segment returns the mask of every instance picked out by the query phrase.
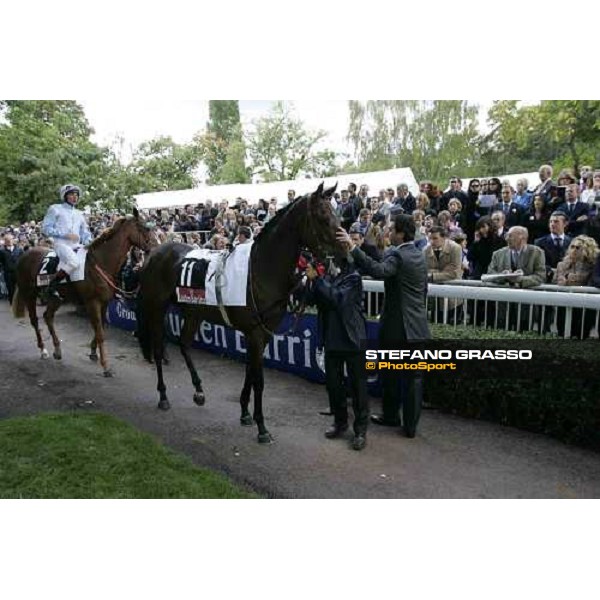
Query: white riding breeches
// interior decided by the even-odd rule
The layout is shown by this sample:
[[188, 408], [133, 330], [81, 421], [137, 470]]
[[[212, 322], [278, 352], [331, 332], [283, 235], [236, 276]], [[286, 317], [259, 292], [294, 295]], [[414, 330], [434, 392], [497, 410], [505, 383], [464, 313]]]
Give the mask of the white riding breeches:
[[79, 265], [79, 259], [75, 251], [75, 250], [81, 246], [79, 244], [71, 245], [67, 243], [60, 243], [55, 241], [54, 248], [60, 260], [58, 268], [63, 270], [70, 275]]

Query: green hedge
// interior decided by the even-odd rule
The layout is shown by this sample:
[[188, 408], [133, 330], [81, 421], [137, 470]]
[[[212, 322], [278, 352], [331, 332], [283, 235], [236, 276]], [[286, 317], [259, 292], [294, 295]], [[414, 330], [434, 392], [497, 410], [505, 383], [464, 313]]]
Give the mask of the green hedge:
[[[425, 399], [428, 404], [443, 411], [470, 418], [482, 419], [549, 435], [573, 443], [600, 450], [600, 382], [575, 380], [566, 374], [564, 378], [551, 378], [544, 380], [518, 379], [470, 380], [449, 380], [436, 377], [427, 379], [425, 389]], [[519, 334], [512, 332], [432, 325], [432, 336], [438, 339], [541, 339], [539, 335], [532, 333]], [[600, 359], [600, 343], [597, 339], [583, 342], [577, 341], [563, 345], [567, 360], [577, 360], [577, 356], [573, 356], [574, 349], [589, 357], [591, 352]]]

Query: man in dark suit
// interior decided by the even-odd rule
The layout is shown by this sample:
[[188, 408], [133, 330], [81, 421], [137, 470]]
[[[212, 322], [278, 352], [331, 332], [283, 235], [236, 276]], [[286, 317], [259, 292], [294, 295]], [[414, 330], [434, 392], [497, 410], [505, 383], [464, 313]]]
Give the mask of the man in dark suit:
[[565, 213], [568, 219], [566, 230], [570, 236], [575, 237], [584, 233], [586, 228], [589, 217], [589, 204], [579, 201], [579, 187], [577, 183], [572, 183], [567, 186], [566, 195], [566, 202], [559, 205], [556, 211]]
[[344, 376], [344, 365], [346, 366], [354, 413], [354, 438], [352, 444], [353, 449], [361, 450], [365, 447], [369, 410], [366, 381], [362, 374], [364, 360], [359, 343], [366, 338], [366, 322], [362, 311], [363, 293], [362, 279], [345, 257], [337, 261], [339, 271], [331, 278], [320, 277], [316, 269], [310, 264], [305, 268], [308, 281], [307, 304], [317, 304], [325, 354], [325, 364], [326, 384], [330, 405], [334, 415], [334, 423], [325, 433], [326, 437], [331, 439], [339, 437], [348, 429], [348, 414]]
[[[361, 272], [385, 281], [385, 301], [380, 321], [379, 342], [382, 349], [397, 349], [400, 342], [408, 340], [425, 340], [430, 338], [426, 308], [427, 286], [427, 270], [423, 252], [414, 246], [415, 223], [411, 216], [400, 214], [395, 217], [390, 226], [390, 238], [392, 245], [386, 252], [381, 262], [374, 261], [358, 248], [343, 229], [338, 229], [337, 240], [349, 247], [350, 255]], [[411, 438], [415, 436], [421, 409], [423, 392], [423, 382], [421, 378], [408, 378], [400, 381], [393, 375], [382, 375], [383, 391], [383, 415], [370, 418], [376, 424], [395, 426], [400, 426], [399, 409], [402, 404], [402, 422], [406, 436]]]
[[462, 180], [457, 177], [452, 177], [450, 180], [450, 189], [443, 194], [439, 201], [439, 210], [448, 210], [448, 204], [450, 200], [454, 198], [458, 199], [464, 208], [468, 202], [468, 195], [461, 189], [462, 185]]
[[402, 209], [401, 212], [405, 214], [411, 214], [416, 208], [416, 200], [409, 190], [408, 184], [402, 183], [397, 186], [397, 194], [393, 201], [393, 207], [398, 207]]
[[5, 241], [4, 247], [0, 248], [0, 264], [2, 267], [8, 292], [8, 299], [11, 304], [13, 299], [16, 281], [16, 268], [19, 257], [23, 254], [23, 250], [14, 244], [14, 239], [12, 234], [6, 234], [4, 239]]
[[566, 251], [572, 240], [571, 237], [565, 234], [565, 229], [567, 217], [564, 213], [556, 211], [550, 216], [549, 223], [550, 233], [535, 240], [534, 244], [542, 249], [545, 255], [546, 271], [546, 282], [551, 283], [558, 264], [564, 258]]
[[523, 216], [523, 209], [513, 201], [512, 192], [508, 186], [503, 188], [501, 193], [502, 197], [502, 201], [494, 206], [494, 211], [501, 211], [505, 216], [505, 226], [509, 229], [514, 226], [522, 224]]

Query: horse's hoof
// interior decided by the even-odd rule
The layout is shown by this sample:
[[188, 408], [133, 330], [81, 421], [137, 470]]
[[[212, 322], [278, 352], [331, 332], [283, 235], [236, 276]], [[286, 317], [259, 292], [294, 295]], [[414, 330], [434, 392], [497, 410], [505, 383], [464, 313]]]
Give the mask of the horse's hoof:
[[168, 400], [160, 400], [158, 404], [158, 409], [165, 411], [170, 409], [170, 404]]
[[203, 406], [205, 403], [205, 396], [203, 392], [196, 392], [193, 397], [193, 400], [195, 404], [199, 406]]
[[253, 417], [249, 414], [241, 417], [240, 420], [241, 425], [245, 426], [249, 426], [253, 425]]
[[261, 444], [270, 444], [274, 443], [274, 439], [273, 438], [269, 432], [267, 432], [262, 434], [258, 434], [258, 442]]
[[94, 362], [97, 362], [98, 360], [98, 355], [96, 354], [90, 354], [89, 357], [90, 360]]
[[103, 376], [107, 378], [111, 378], [114, 376], [112, 371], [108, 369], [107, 369], [103, 371]]
[[40, 359], [47, 359], [49, 358], [49, 354], [47, 350], [45, 349], [43, 349], [41, 353]]
[[62, 355], [60, 351], [54, 351], [53, 354], [53, 358], [57, 360], [61, 360], [62, 359]]

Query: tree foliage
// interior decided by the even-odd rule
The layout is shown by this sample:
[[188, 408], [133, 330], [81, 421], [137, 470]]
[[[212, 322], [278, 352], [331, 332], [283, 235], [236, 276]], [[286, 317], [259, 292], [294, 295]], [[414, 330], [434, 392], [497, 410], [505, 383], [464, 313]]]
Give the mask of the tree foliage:
[[85, 188], [95, 189], [93, 183], [102, 174], [105, 150], [92, 143], [89, 139], [92, 132], [82, 108], [73, 101], [3, 101], [2, 106], [3, 122], [0, 126], [0, 206], [5, 217], [16, 221], [37, 218], [42, 215], [49, 204], [58, 200], [58, 190], [66, 181], [78, 182]]
[[210, 100], [209, 105], [209, 121], [206, 128], [206, 132], [195, 138], [202, 152], [202, 159], [208, 170], [210, 184], [245, 183], [249, 181], [249, 175], [246, 166], [246, 154], [240, 118], [239, 101], [235, 100]]
[[477, 137], [477, 123], [478, 107], [465, 101], [437, 101], [390, 100], [386, 101], [349, 101], [350, 117], [348, 139], [353, 144], [360, 170], [378, 170], [400, 166], [412, 168], [417, 178], [441, 180], [458, 172], [468, 174], [476, 164], [477, 150], [472, 141]]
[[316, 146], [327, 134], [324, 130], [314, 131], [307, 130], [302, 122], [294, 116], [293, 109], [280, 101], [275, 103], [269, 114], [255, 121], [253, 131], [247, 135], [247, 146], [250, 154], [252, 173], [260, 175], [264, 181], [280, 181], [293, 179], [303, 174], [310, 176], [320, 177], [335, 172], [335, 153], [329, 150], [317, 150]]

